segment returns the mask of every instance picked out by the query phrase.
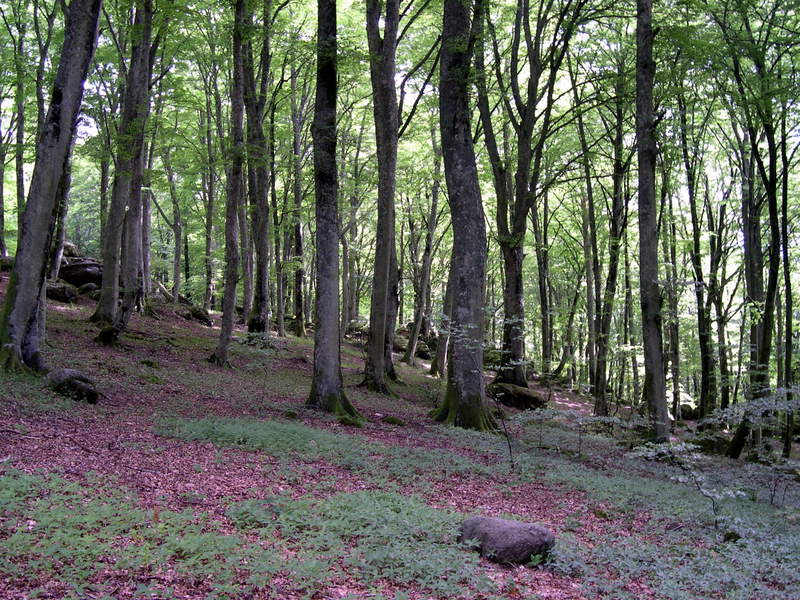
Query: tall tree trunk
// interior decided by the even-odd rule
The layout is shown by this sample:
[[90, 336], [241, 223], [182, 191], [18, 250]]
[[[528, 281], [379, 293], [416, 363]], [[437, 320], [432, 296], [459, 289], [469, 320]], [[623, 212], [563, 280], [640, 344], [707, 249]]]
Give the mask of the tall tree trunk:
[[205, 140], [208, 168], [205, 178], [206, 182], [205, 189], [206, 193], [204, 219], [204, 258], [203, 263], [205, 278], [205, 284], [203, 300], [203, 305], [206, 311], [211, 310], [213, 295], [214, 295], [213, 262], [214, 217], [216, 196], [216, 182], [215, 155], [213, 143], [211, 103], [209, 92], [207, 90], [205, 112], [201, 118], [201, 127]]
[[223, 312], [218, 343], [209, 359], [212, 363], [223, 366], [228, 365], [228, 348], [231, 340], [236, 314], [236, 293], [239, 263], [238, 240], [238, 209], [243, 200], [243, 169], [245, 153], [243, 125], [244, 111], [243, 80], [243, 55], [246, 0], [234, 0], [234, 20], [232, 52], [233, 56], [232, 73], [230, 126], [231, 130], [231, 164], [227, 170], [225, 228], [225, 286], [223, 300]]
[[47, 260], [55, 225], [58, 186], [69, 158], [69, 150], [74, 134], [88, 68], [93, 56], [97, 37], [101, 0], [73, 0], [69, 7], [66, 21], [64, 41], [42, 136], [38, 144], [30, 189], [29, 201], [24, 214], [15, 263], [7, 289], [4, 309], [0, 323], [0, 363], [7, 368], [26, 367], [37, 370], [44, 367], [39, 347], [42, 333], [38, 318], [43, 312], [43, 288], [47, 271]]
[[[789, 252], [790, 245], [788, 204], [789, 194], [789, 157], [787, 152], [786, 109], [781, 120], [782, 133], [780, 146], [782, 171], [781, 190], [781, 237], [782, 261], [784, 280], [785, 310], [784, 353], [784, 384], [786, 391], [786, 405], [791, 405], [794, 396], [791, 390], [794, 384], [794, 377], [793, 354], [794, 350], [793, 323], [794, 317], [791, 274], [792, 274]], [[785, 416], [786, 420], [784, 432], [782, 454], [785, 458], [789, 458], [791, 454], [794, 432], [794, 412], [788, 409]]]
[[[0, 200], [0, 257], [6, 257], [8, 252], [5, 235], [5, 209], [4, 202]], [[6, 146], [2, 138], [2, 131], [0, 131], [0, 199], [4, 198], [4, 182], [5, 172], [6, 150]]]
[[452, 351], [445, 399], [435, 415], [436, 419], [456, 426], [481, 430], [495, 430], [496, 424], [486, 405], [483, 369], [483, 304], [486, 268], [486, 230], [470, 123], [469, 90], [471, 78], [470, 68], [475, 40], [475, 19], [481, 19], [483, 14], [481, 0], [477, 1], [473, 17], [469, 6], [460, 0], [444, 0], [439, 102], [441, 135], [446, 181], [450, 201], [454, 238], [452, 255], [453, 287]]
[[702, 167], [699, 155], [699, 144], [695, 143], [690, 149], [690, 136], [686, 101], [682, 92], [678, 96], [680, 124], [679, 130], [682, 155], [687, 183], [686, 188], [690, 211], [692, 232], [692, 243], [690, 254], [694, 278], [694, 287], [697, 310], [698, 336], [700, 355], [701, 384], [699, 400], [699, 418], [704, 419], [715, 409], [716, 395], [715, 367], [710, 308], [705, 299], [706, 286], [702, 264], [701, 239], [701, 221], [697, 206], [698, 168]]
[[141, 179], [136, 182], [133, 174], [137, 168], [141, 171], [141, 166], [136, 164], [142, 160], [145, 127], [149, 106], [150, 42], [152, 26], [152, 0], [138, 0], [133, 27], [138, 33], [134, 41], [127, 75], [117, 142], [117, 160], [112, 188], [112, 199], [104, 238], [103, 259], [103, 275], [100, 299], [91, 320], [110, 327], [108, 341], [114, 342], [118, 333], [113, 331], [117, 324], [117, 304], [119, 295], [120, 259], [127, 209], [132, 202], [138, 201], [141, 185]]
[[336, 165], [336, 112], [337, 78], [336, 1], [332, 0], [318, 0], [317, 71], [316, 95], [313, 125], [315, 193], [316, 241], [316, 263], [317, 293], [315, 297], [315, 332], [313, 378], [307, 406], [333, 413], [360, 416], [345, 396], [342, 381], [338, 309], [339, 290], [338, 285], [339, 254], [338, 249], [338, 175]]
[[24, 62], [25, 52], [25, 40], [26, 22], [20, 14], [19, 17], [17, 31], [18, 36], [15, 51], [15, 64], [16, 74], [15, 97], [16, 124], [15, 135], [15, 176], [17, 207], [17, 245], [19, 249], [25, 205], [24, 167], [25, 163], [25, 128], [26, 124], [25, 111], [25, 95], [26, 67]]
[[656, 64], [653, 58], [652, 0], [637, 0], [636, 123], [638, 146], [639, 182], [640, 288], [645, 366], [645, 381], [644, 392], [650, 412], [654, 437], [658, 441], [667, 441], [669, 427], [666, 400], [662, 353], [661, 298], [659, 286], [657, 210], [655, 192], [655, 169], [656, 161], [655, 122], [653, 104], [653, 85]]
[[302, 145], [301, 134], [305, 118], [304, 109], [306, 98], [304, 92], [298, 98], [298, 80], [299, 72], [297, 67], [292, 67], [291, 78], [291, 107], [293, 155], [292, 169], [294, 209], [293, 213], [294, 249], [294, 258], [296, 262], [294, 273], [294, 333], [299, 337], [306, 336], [303, 293], [305, 278], [303, 239], [302, 224], [300, 214], [303, 199], [302, 186]]
[[366, 354], [364, 383], [369, 389], [383, 393], [389, 392], [384, 377], [391, 369], [391, 348], [387, 348], [387, 341], [394, 336], [393, 327], [397, 312], [396, 268], [395, 225], [395, 192], [399, 121], [395, 82], [397, 40], [399, 21], [399, 0], [393, 0], [367, 0], [366, 22], [367, 36], [370, 55], [370, 73], [373, 96], [373, 104], [378, 170], [378, 208], [369, 331]]
[[107, 152], [104, 152], [100, 162], [100, 212], [99, 218], [100, 224], [100, 234], [99, 245], [101, 252], [104, 247], [106, 229], [107, 225], [108, 199], [109, 178], [110, 164], [110, 149], [107, 149]]
[[255, 73], [252, 44], [248, 44], [245, 56], [245, 104], [247, 115], [249, 188], [251, 209], [253, 213], [253, 237], [256, 257], [254, 298], [252, 310], [244, 316], [247, 321], [249, 331], [269, 333], [270, 311], [269, 288], [270, 246], [269, 242], [270, 228], [269, 199], [271, 184], [270, 155], [271, 150], [264, 132], [264, 123], [267, 105], [267, 92], [270, 80], [272, 4], [271, 0], [265, 0], [263, 7], [262, 44], [259, 63], [261, 72]]

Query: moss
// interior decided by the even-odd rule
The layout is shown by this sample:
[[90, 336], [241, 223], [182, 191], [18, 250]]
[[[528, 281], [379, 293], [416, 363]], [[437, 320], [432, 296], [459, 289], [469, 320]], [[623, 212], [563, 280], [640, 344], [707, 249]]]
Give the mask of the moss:
[[490, 413], [483, 398], [477, 395], [458, 400], [456, 390], [452, 386], [448, 385], [444, 401], [441, 406], [433, 410], [431, 415], [434, 420], [453, 426], [480, 431], [498, 432], [497, 424]]
[[406, 424], [404, 420], [398, 417], [390, 415], [382, 417], [382, 422], [388, 424], [400, 426], [404, 426]]
[[155, 360], [153, 359], [147, 358], [141, 360], [140, 363], [145, 366], [156, 369], [160, 368], [160, 367], [159, 363]]
[[288, 419], [294, 420], [298, 419], [299, 415], [300, 414], [296, 411], [292, 410], [287, 410], [283, 412], [283, 416]]
[[115, 326], [107, 326], [102, 328], [96, 337], [95, 341], [105, 346], [113, 346], [117, 344], [120, 332]]
[[360, 428], [363, 427], [363, 421], [357, 418], [350, 415], [345, 414], [338, 417], [338, 422], [343, 425], [348, 426]]

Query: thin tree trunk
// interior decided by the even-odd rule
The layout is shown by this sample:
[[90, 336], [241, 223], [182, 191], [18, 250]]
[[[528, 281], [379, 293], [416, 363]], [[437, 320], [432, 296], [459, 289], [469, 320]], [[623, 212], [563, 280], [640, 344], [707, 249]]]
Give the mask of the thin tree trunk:
[[300, 217], [303, 197], [302, 188], [302, 146], [301, 135], [304, 119], [305, 93], [298, 99], [298, 68], [293, 66], [291, 76], [291, 100], [293, 144], [293, 188], [294, 210], [293, 214], [294, 234], [294, 258], [297, 262], [294, 271], [294, 332], [296, 336], [302, 337], [306, 336], [303, 293], [305, 278], [304, 257], [302, 223]]
[[246, 0], [236, 0], [234, 4], [233, 53], [231, 97], [231, 146], [230, 150], [231, 164], [227, 172], [226, 196], [225, 247], [225, 286], [223, 300], [223, 312], [218, 343], [209, 359], [212, 363], [222, 366], [228, 366], [228, 350], [234, 326], [236, 314], [236, 292], [239, 263], [238, 240], [238, 208], [243, 199], [243, 169], [245, 154], [243, 126], [244, 108], [243, 85], [243, 69], [244, 24]]
[[173, 252], [173, 271], [172, 275], [173, 283], [172, 290], [173, 302], [177, 304], [179, 302], [181, 287], [181, 246], [183, 242], [183, 234], [181, 210], [175, 181], [175, 177], [170, 158], [170, 149], [165, 149], [162, 154], [162, 163], [166, 172], [169, 191], [172, 207], [172, 223], [170, 224], [173, 232], [174, 247]]

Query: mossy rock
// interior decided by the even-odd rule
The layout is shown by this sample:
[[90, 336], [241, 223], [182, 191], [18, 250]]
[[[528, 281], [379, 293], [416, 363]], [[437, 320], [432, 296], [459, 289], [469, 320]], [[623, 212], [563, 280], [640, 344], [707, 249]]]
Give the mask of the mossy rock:
[[402, 419], [398, 417], [390, 415], [386, 415], [381, 420], [382, 422], [390, 425], [403, 426], [407, 423]]
[[148, 367], [156, 369], [160, 368], [159, 364], [156, 360], [148, 358], [145, 358], [140, 361], [141, 364]]
[[287, 419], [295, 420], [299, 418], [299, 414], [297, 411], [293, 410], [287, 410], [283, 412], [283, 417]]
[[686, 441], [697, 446], [700, 452], [706, 454], [723, 455], [727, 452], [730, 441], [726, 435], [719, 432], [709, 431], [705, 431]]

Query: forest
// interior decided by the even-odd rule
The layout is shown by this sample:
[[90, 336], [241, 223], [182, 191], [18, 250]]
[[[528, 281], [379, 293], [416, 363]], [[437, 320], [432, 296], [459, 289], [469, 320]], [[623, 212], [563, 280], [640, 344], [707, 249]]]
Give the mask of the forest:
[[[800, 8], [795, 0], [636, 0], [341, 0], [5, 0], [0, 11], [0, 598], [654, 598], [800, 598], [799, 350], [793, 298], [799, 254]], [[522, 551], [505, 539], [523, 530], [534, 546]]]

